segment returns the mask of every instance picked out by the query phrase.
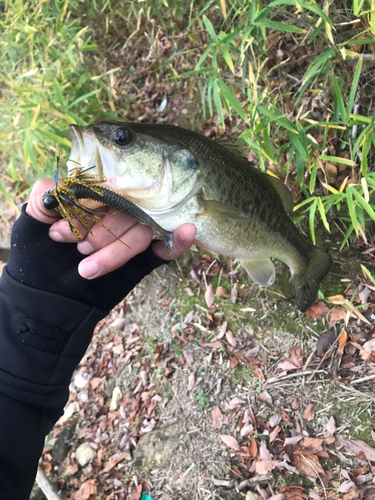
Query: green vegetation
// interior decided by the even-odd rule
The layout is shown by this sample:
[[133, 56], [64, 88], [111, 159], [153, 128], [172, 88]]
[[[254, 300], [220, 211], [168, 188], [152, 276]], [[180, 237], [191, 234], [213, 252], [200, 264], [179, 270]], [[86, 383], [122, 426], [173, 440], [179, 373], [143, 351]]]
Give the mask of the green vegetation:
[[[133, 84], [130, 77], [139, 74], [134, 57], [144, 64], [143, 84], [150, 77], [161, 84], [163, 92], [173, 94], [166, 86], [173, 89], [190, 88], [193, 96], [199, 93], [190, 125], [200, 128], [213, 116], [218, 129], [230, 136], [239, 136], [250, 150], [250, 158], [263, 170], [268, 170], [286, 179], [294, 192], [300, 219], [307, 213], [312, 239], [315, 243], [315, 225], [318, 218], [329, 231], [329, 214], [339, 218], [343, 247], [351, 235], [361, 235], [366, 239], [368, 225], [375, 219], [375, 207], [372, 199], [375, 188], [372, 153], [375, 142], [375, 111], [366, 96], [372, 93], [371, 68], [375, 37], [374, 0], [356, 0], [345, 6], [327, 2], [322, 6], [312, 0], [282, 0], [249, 2], [242, 0], [212, 0], [206, 3], [177, 0], [146, 0], [139, 2], [112, 0], [94, 0], [88, 8], [76, 0], [6, 0], [0, 3], [0, 100], [2, 112], [0, 119], [0, 148], [3, 165], [0, 174], [0, 189], [10, 205], [9, 185], [16, 195], [28, 189], [34, 179], [54, 172], [57, 153], [66, 159], [69, 147], [68, 125], [72, 123], [87, 124], [100, 117], [127, 119], [126, 110], [139, 101], [143, 90]], [[157, 119], [154, 113], [142, 119]]]

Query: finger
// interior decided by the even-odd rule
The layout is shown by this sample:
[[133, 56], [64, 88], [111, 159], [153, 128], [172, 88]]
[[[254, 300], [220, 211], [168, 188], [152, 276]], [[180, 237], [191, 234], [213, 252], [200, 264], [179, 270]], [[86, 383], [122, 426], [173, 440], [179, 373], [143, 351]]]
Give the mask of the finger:
[[155, 254], [159, 257], [165, 260], [171, 260], [177, 258], [190, 248], [194, 242], [194, 240], [196, 233], [196, 228], [193, 224], [187, 223], [184, 224], [174, 231], [173, 236], [173, 248], [171, 254], [167, 254], [164, 242], [159, 242], [155, 244], [152, 248]]
[[[125, 263], [136, 255], [144, 251], [148, 247], [152, 240], [152, 230], [147, 226], [139, 224], [135, 224], [121, 236], [121, 241], [117, 240], [102, 248], [91, 255], [80, 263], [78, 269], [79, 273], [83, 278], [90, 279], [96, 278], [105, 274], [113, 271], [124, 265]], [[128, 244], [131, 248], [125, 246], [122, 241]]]
[[[49, 236], [55, 241], [67, 243], [77, 243], [83, 240], [89, 234], [87, 229], [72, 215], [72, 221], [75, 227], [81, 236], [80, 239], [75, 232], [71, 230], [70, 226], [67, 220], [60, 220], [52, 225], [49, 231]], [[89, 215], [86, 220], [87, 226], [91, 229], [97, 225], [100, 227]], [[108, 207], [102, 207], [92, 211], [97, 213], [97, 215], [100, 216], [102, 212], [106, 212], [108, 209]]]
[[55, 185], [53, 179], [42, 179], [37, 181], [34, 185], [30, 195], [30, 198], [27, 205], [26, 213], [35, 219], [48, 224], [52, 224], [53, 223], [60, 218], [55, 210], [47, 210], [44, 206], [42, 196], [49, 190], [53, 189]]
[[[108, 214], [101, 219], [102, 226], [99, 224], [95, 224], [92, 228], [92, 234], [87, 235], [84, 241], [78, 243], [78, 250], [84, 255], [89, 255], [109, 245], [118, 239], [124, 241], [124, 237], [127, 239], [126, 233], [134, 226], [138, 224], [136, 220], [120, 213]], [[132, 246], [132, 242], [126, 241], [126, 244]]]

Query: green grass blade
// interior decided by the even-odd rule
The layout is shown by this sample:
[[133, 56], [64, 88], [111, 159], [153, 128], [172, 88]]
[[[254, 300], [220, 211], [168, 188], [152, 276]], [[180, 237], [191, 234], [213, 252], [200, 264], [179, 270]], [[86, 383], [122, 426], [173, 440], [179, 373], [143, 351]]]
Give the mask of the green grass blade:
[[357, 218], [355, 205], [353, 199], [353, 192], [354, 188], [352, 187], [347, 187], [346, 191], [346, 195], [349, 212], [350, 218], [355, 232], [358, 236], [358, 220]]
[[213, 98], [215, 106], [215, 108], [218, 114], [220, 121], [221, 125], [224, 127], [225, 125], [223, 113], [223, 110], [221, 98], [219, 93], [218, 82], [214, 80], [213, 87]]
[[347, 111], [347, 120], [349, 120], [352, 110], [356, 95], [358, 85], [363, 63], [363, 59], [361, 56], [358, 61], [354, 75], [351, 89], [348, 100]]
[[227, 100], [230, 105], [240, 117], [244, 120], [248, 119], [247, 118], [246, 114], [241, 106], [238, 101], [236, 97], [225, 83], [220, 79], [217, 82], [221, 92], [224, 98]]
[[314, 227], [316, 208], [317, 210], [318, 199], [315, 199], [311, 206], [310, 205], [309, 214], [309, 225], [312, 241], [314, 245], [316, 244], [315, 231], [315, 227]]

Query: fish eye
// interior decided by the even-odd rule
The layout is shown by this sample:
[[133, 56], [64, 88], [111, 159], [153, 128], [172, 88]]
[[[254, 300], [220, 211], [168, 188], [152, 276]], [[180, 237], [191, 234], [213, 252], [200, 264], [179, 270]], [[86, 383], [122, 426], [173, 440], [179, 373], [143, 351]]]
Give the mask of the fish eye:
[[131, 132], [125, 129], [121, 128], [119, 128], [114, 132], [113, 139], [116, 145], [123, 148], [123, 147], [127, 146], [131, 143], [133, 138]]

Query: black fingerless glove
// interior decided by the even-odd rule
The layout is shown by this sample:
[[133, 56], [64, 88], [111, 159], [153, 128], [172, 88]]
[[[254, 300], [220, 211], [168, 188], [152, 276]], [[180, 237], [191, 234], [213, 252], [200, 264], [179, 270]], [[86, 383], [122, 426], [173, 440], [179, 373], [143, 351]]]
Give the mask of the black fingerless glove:
[[24, 205], [21, 216], [15, 223], [12, 234], [11, 245], [11, 252], [7, 268], [9, 274], [17, 281], [34, 288], [76, 300], [85, 304], [109, 311], [117, 304], [148, 274], [154, 269], [167, 262], [156, 256], [150, 247], [142, 253], [136, 256], [119, 269], [93, 280], [88, 280], [81, 277], [78, 272], [78, 264], [85, 257], [79, 253], [75, 244], [64, 244], [53, 241], [49, 236], [48, 231], [50, 226], [32, 218], [26, 213]]
[[77, 268], [82, 257], [75, 244], [65, 244], [54, 242], [48, 235], [49, 225], [36, 221], [27, 214], [24, 207], [21, 216], [15, 224], [12, 235], [10, 259], [0, 280], [0, 500], [27, 500], [33, 484], [39, 457], [43, 448], [44, 438], [61, 414], [68, 397], [68, 388], [72, 374], [84, 354], [91, 339], [95, 326], [142, 278], [164, 262], [156, 256], [150, 248], [135, 257], [120, 269], [94, 280], [86, 280], [79, 275]]

